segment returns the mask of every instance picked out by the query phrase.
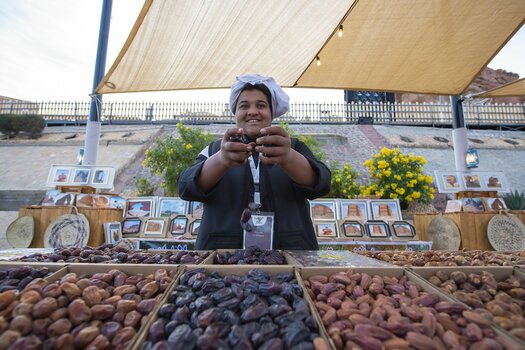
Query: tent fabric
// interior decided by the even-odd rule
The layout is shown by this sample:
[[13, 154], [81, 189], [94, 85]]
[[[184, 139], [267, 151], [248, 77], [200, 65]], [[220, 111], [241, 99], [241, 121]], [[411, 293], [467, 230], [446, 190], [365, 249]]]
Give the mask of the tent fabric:
[[[389, 1], [367, 0], [147, 0], [128, 39], [116, 60], [97, 89], [97, 93], [109, 93], [231, 87], [237, 75], [255, 73], [274, 77], [282, 87], [300, 87], [423, 93], [453, 95], [461, 94], [471, 82], [521, 26], [525, 21], [525, 7], [522, 0], [403, 0]], [[337, 29], [342, 23], [344, 31], [342, 38], [337, 35]], [[317, 66], [317, 56], [322, 64]]]
[[525, 96], [525, 78], [522, 78], [493, 89], [477, 94], [472, 95], [472, 97], [481, 98], [508, 97], [517, 96]]

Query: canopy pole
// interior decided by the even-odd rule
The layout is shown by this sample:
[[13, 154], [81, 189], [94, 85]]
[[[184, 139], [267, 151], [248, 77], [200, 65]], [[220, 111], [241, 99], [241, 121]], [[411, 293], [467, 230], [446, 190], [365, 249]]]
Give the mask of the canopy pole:
[[452, 133], [454, 152], [456, 171], [467, 171], [466, 158], [466, 152], [468, 148], [467, 128], [465, 127], [463, 109], [462, 103], [464, 99], [459, 96], [455, 95], [456, 96], [450, 96], [450, 100], [452, 111], [452, 121], [453, 131]]
[[105, 72], [105, 68], [111, 16], [112, 4], [113, 0], [104, 0], [103, 2], [99, 33], [95, 70], [94, 74], [89, 115], [86, 127], [86, 134], [84, 148], [84, 156], [82, 164], [89, 165], [95, 165], [97, 157], [99, 140], [100, 140], [100, 131], [101, 127], [100, 118], [102, 106], [102, 95], [96, 93], [96, 89], [103, 77]]

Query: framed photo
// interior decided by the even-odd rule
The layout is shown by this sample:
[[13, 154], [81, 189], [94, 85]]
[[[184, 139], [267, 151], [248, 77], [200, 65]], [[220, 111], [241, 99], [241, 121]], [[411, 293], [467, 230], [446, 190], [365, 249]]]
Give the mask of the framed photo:
[[468, 190], [480, 190], [481, 188], [481, 184], [480, 179], [478, 174], [472, 173], [463, 173], [462, 176], [463, 184], [465, 189]]
[[339, 217], [344, 220], [358, 220], [365, 221], [369, 219], [369, 206], [367, 200], [345, 200], [343, 199], [339, 201], [339, 207], [340, 211], [339, 213]]
[[341, 226], [342, 237], [343, 236], [353, 238], [359, 238], [363, 237], [365, 233], [364, 228], [364, 227], [360, 222], [356, 221], [344, 221]]
[[365, 223], [366, 230], [369, 237], [372, 238], [389, 238], [390, 234], [389, 228], [386, 222], [381, 220], [370, 220]]
[[481, 198], [463, 198], [462, 201], [462, 207], [464, 212], [484, 212], [484, 207], [483, 202]]
[[480, 172], [479, 175], [482, 189], [490, 191], [507, 192], [509, 191], [509, 187], [507, 179], [503, 172]]
[[169, 217], [172, 215], [183, 215], [187, 213], [188, 202], [179, 198], [175, 197], [161, 197], [159, 200], [159, 206], [157, 216], [162, 217]]
[[90, 169], [79, 168], [75, 168], [77, 169], [74, 169], [72, 184], [79, 185], [87, 185], [89, 182]]
[[104, 223], [105, 241], [107, 243], [113, 244], [117, 244], [121, 239], [122, 241], [122, 228], [121, 223], [117, 221], [118, 222], [112, 222]]
[[142, 226], [142, 220], [139, 218], [134, 217], [130, 217], [125, 219], [122, 221], [122, 234], [124, 238], [127, 237], [138, 237], [141, 232]]
[[204, 210], [202, 202], [192, 201], [189, 205], [189, 213], [195, 218], [200, 219], [202, 218], [203, 210]]
[[462, 201], [460, 200], [448, 200], [446, 205], [445, 212], [446, 213], [457, 212], [461, 212], [462, 210]]
[[174, 217], [171, 221], [168, 236], [179, 236], [183, 235], [186, 231], [188, 223], [188, 218], [185, 216], [181, 215]]
[[315, 224], [316, 231], [318, 239], [319, 238], [336, 238], [337, 236], [337, 227], [336, 222], [325, 222], [317, 221]]
[[122, 197], [118, 196], [110, 196], [109, 199], [110, 202], [109, 205], [110, 208], [123, 209], [126, 207], [126, 199]]
[[201, 223], [201, 219], [197, 219], [193, 221], [190, 226], [190, 234], [193, 236], [197, 236], [199, 232], [199, 228]]
[[484, 204], [486, 212], [487, 211], [497, 211], [507, 209], [506, 203], [505, 202], [503, 198], [483, 198], [482, 200]]
[[148, 217], [155, 216], [155, 203], [156, 197], [136, 197], [134, 198], [129, 198], [126, 203], [126, 206], [124, 214], [125, 217]]
[[410, 222], [404, 221], [396, 221], [391, 224], [392, 232], [393, 235], [399, 238], [414, 238], [416, 234], [414, 226], [409, 223]]
[[310, 208], [311, 218], [314, 220], [322, 219], [331, 220], [337, 220], [336, 213], [336, 200], [311, 200], [310, 203]]
[[398, 199], [394, 200], [371, 200], [370, 204], [372, 215], [372, 220], [378, 220], [397, 221], [402, 220], [400, 207]]
[[51, 172], [51, 177], [49, 182], [48, 180], [48, 184], [55, 185], [65, 185], [69, 183], [72, 172], [72, 169], [69, 167], [52, 167]]
[[92, 185], [93, 184], [98, 184], [102, 185], [103, 184], [107, 184], [109, 177], [109, 171], [106, 169], [100, 169], [96, 168], [94, 169], [93, 170], [93, 176], [91, 180]]
[[147, 219], [144, 225], [144, 229], [142, 235], [145, 237], [165, 237], [165, 232], [166, 220], [163, 218], [149, 218], [151, 219]]
[[115, 168], [111, 166], [91, 166], [91, 172], [92, 174], [89, 181], [89, 185], [95, 188], [108, 189], [114, 188], [113, 186], [115, 175]]
[[93, 196], [93, 207], [98, 208], [110, 208], [110, 196], [106, 195], [98, 194], [94, 195]]
[[48, 190], [42, 200], [41, 205], [46, 206], [66, 206], [75, 204], [75, 200], [76, 194], [72, 193], [64, 193], [59, 190]]
[[461, 179], [461, 172], [451, 172], [435, 171], [435, 181], [437, 185], [439, 193], [455, 193], [464, 190], [464, 188]]

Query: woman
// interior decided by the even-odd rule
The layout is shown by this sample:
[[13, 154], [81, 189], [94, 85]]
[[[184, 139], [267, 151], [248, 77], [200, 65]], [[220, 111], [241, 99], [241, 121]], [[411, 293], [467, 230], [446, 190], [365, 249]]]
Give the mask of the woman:
[[236, 118], [236, 128], [231, 128], [226, 131], [221, 140], [214, 141], [200, 153], [195, 164], [183, 171], [178, 180], [180, 198], [191, 201], [199, 201], [204, 203], [204, 211], [196, 245], [196, 249], [237, 249], [243, 247], [243, 229], [240, 222], [241, 215], [250, 202], [260, 203], [260, 212], [274, 212], [273, 249], [319, 249], [310, 216], [308, 199], [314, 199], [328, 193], [330, 189], [330, 172], [324, 164], [317, 160], [305, 144], [296, 139], [291, 139], [285, 130], [278, 126], [272, 126], [272, 120], [286, 113], [289, 108], [289, 98], [273, 78], [256, 75], [244, 75], [237, 78], [237, 82], [232, 86], [230, 98], [230, 109]]

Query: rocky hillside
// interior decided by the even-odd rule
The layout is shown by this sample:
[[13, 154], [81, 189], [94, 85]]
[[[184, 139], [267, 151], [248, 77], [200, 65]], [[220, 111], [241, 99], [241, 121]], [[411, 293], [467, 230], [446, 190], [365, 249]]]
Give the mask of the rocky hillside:
[[[502, 69], [493, 69], [486, 67], [469, 86], [466, 91], [466, 94], [476, 93], [489, 90], [511, 82], [520, 78], [517, 73], [508, 72]], [[438, 102], [440, 96], [433, 95], [413, 94], [406, 93], [402, 94], [396, 94], [396, 101], [403, 102]], [[504, 97], [487, 99], [487, 102], [494, 103], [525, 103], [525, 96], [520, 97]], [[448, 103], [448, 97], [446, 101]]]

